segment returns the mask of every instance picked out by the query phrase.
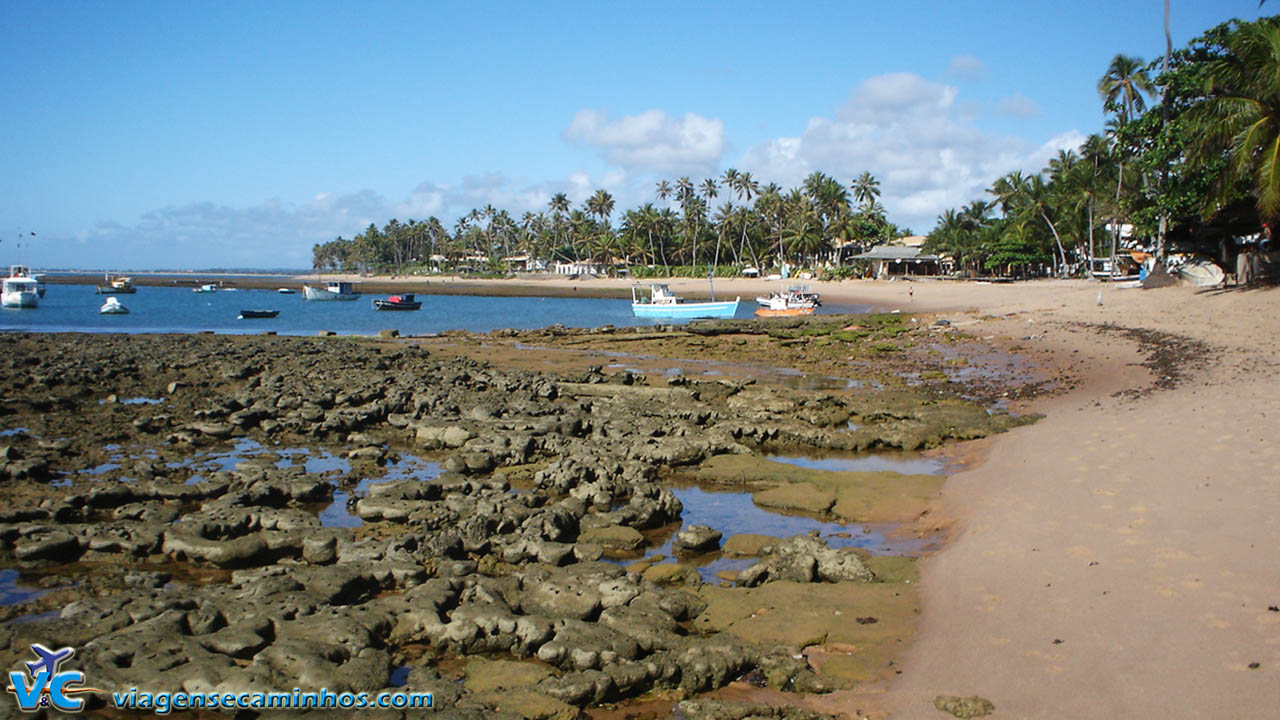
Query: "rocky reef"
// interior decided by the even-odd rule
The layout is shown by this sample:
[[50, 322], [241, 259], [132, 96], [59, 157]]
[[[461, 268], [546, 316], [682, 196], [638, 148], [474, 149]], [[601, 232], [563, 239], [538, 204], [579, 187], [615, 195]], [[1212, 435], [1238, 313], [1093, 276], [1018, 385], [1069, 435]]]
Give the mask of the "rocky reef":
[[[887, 648], [901, 640], [913, 608], [901, 601], [910, 573], [877, 571], [879, 561], [807, 536], [761, 541], [748, 551], [758, 559], [731, 587], [707, 584], [680, 562], [628, 570], [637, 550], [679, 530], [683, 506], [665, 483], [675, 470], [703, 473], [710, 482], [782, 488], [757, 454], [770, 446], [827, 449], [921, 448], [1000, 431], [1022, 420], [956, 398], [920, 397], [902, 389], [795, 390], [745, 379], [660, 381], [595, 368], [559, 374], [503, 369], [466, 356], [438, 356], [412, 341], [258, 336], [107, 336], [14, 334], [0, 368], [0, 567], [44, 593], [1, 607], [0, 656], [10, 668], [30, 659], [30, 643], [77, 647], [74, 663], [95, 687], [232, 692], [324, 687], [332, 691], [429, 690], [442, 717], [577, 717], [583, 708], [666, 692], [676, 702], [749, 675], [780, 691], [824, 692], [877, 677], [880, 654], [846, 662], [856, 645]], [[832, 502], [802, 510], [858, 521], [877, 518], [865, 490], [811, 485]], [[691, 526], [676, 539], [678, 558], [722, 551], [719, 531]], [[409, 453], [436, 463], [430, 477], [391, 477], [388, 470]], [[824, 625], [803, 604], [874, 621]], [[688, 706], [689, 717], [737, 717], [738, 710], [705, 703]], [[901, 518], [901, 496], [930, 492], [880, 477]], [[802, 590], [815, 584], [861, 589], [841, 597]], [[308, 471], [307, 458], [340, 459], [327, 471]], [[338, 527], [322, 518], [334, 506], [351, 521]], [[793, 603], [796, 610], [756, 616], [754, 610]], [[820, 648], [825, 664], [807, 661], [805, 648]]]

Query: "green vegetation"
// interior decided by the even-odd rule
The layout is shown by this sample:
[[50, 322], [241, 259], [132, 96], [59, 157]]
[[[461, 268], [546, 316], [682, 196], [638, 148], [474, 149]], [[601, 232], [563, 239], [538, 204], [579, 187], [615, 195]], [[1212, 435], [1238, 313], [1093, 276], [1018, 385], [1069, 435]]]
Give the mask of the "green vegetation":
[[[655, 195], [662, 208], [650, 203], [623, 212], [620, 225], [614, 226], [615, 199], [601, 188], [576, 209], [563, 192], [551, 197], [545, 212], [525, 212], [518, 221], [506, 211], [487, 205], [460, 218], [451, 232], [436, 217], [402, 223], [394, 219], [381, 228], [373, 224], [351, 239], [340, 238], [313, 247], [313, 267], [318, 270], [401, 274], [439, 272], [506, 274], [533, 265], [548, 267], [554, 262], [592, 261], [607, 272], [627, 265], [637, 277], [672, 276], [705, 277], [713, 266], [718, 276], [734, 276], [750, 265], [765, 274], [785, 262], [793, 267], [825, 268], [831, 276], [844, 276], [853, 271], [842, 262], [849, 254], [911, 233], [885, 220], [886, 209], [879, 203], [879, 182], [867, 171], [846, 185], [820, 172], [813, 172], [799, 187], [785, 191], [776, 184], [762, 186], [748, 173], [730, 169], [720, 178], [696, 183], [688, 177], [657, 182]], [[723, 195], [725, 201], [713, 210], [712, 202]]]
[[972, 275], [986, 271], [1015, 276], [1032, 274], [1044, 268], [1060, 276], [1088, 271], [1090, 259], [1115, 255], [1117, 226], [1132, 224], [1135, 237], [1152, 239], [1159, 255], [1166, 253], [1165, 230], [1219, 217], [1227, 212], [1255, 206], [1258, 220], [1238, 231], [1259, 232], [1261, 221], [1274, 221], [1280, 214], [1280, 87], [1273, 81], [1280, 71], [1280, 24], [1275, 17], [1251, 23], [1234, 20], [1213, 28], [1164, 60], [1150, 63], [1122, 54], [1116, 56], [1097, 85], [1104, 109], [1112, 115], [1104, 134], [1090, 136], [1076, 151], [1061, 151], [1042, 172], [1028, 176], [1016, 170], [997, 180], [987, 192], [993, 197], [942, 213], [924, 248], [952, 255], [962, 272]]

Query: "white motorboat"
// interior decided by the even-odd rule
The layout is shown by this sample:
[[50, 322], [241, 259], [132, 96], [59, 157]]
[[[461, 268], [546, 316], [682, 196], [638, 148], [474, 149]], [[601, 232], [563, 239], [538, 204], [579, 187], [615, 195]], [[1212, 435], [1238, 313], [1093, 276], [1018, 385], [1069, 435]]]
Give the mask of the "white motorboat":
[[757, 317], [781, 317], [805, 315], [812, 315], [815, 310], [815, 305], [812, 301], [804, 299], [793, 293], [774, 293], [762, 307], [756, 309], [754, 313]]
[[820, 307], [822, 303], [819, 294], [810, 290], [808, 285], [791, 285], [780, 291], [775, 291], [767, 296], [760, 296], [756, 298], [757, 304], [764, 308], [779, 309], [779, 300], [783, 303], [783, 308], [800, 307], [807, 307], [811, 308]]
[[277, 289], [277, 293], [284, 294], [295, 294], [296, 290], [286, 287], [281, 287]]
[[733, 301], [709, 302], [687, 302], [681, 297], [674, 295], [666, 284], [650, 284], [648, 298], [639, 292], [636, 286], [632, 287], [633, 304], [633, 314], [638, 317], [663, 318], [732, 318], [736, 313], [740, 297]]
[[347, 301], [354, 300], [360, 297], [360, 293], [355, 290], [352, 283], [344, 281], [327, 281], [324, 286], [303, 285], [304, 296], [305, 300], [330, 300]]
[[109, 296], [104, 304], [100, 307], [99, 314], [129, 314], [128, 308], [121, 303], [115, 296]]
[[39, 296], [38, 283], [25, 265], [13, 265], [10, 270], [10, 275], [3, 280], [2, 296], [0, 294], [0, 303], [3, 307], [16, 308], [34, 308], [38, 306]]
[[194, 289], [193, 288], [193, 292], [200, 293], [210, 293], [215, 292], [219, 289], [216, 285], [212, 284], [204, 284]]

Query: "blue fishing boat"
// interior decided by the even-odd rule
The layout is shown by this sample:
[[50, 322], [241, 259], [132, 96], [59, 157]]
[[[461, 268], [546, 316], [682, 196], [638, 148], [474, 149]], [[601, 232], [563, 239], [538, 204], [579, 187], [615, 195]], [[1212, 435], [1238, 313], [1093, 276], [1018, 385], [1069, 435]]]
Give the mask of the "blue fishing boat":
[[632, 307], [633, 313], [636, 317], [657, 318], [731, 318], [735, 316], [739, 302], [739, 297], [732, 301], [714, 301], [714, 293], [712, 302], [687, 302], [681, 297], [674, 295], [666, 284], [650, 284], [647, 298], [637, 286], [632, 287], [633, 302]]

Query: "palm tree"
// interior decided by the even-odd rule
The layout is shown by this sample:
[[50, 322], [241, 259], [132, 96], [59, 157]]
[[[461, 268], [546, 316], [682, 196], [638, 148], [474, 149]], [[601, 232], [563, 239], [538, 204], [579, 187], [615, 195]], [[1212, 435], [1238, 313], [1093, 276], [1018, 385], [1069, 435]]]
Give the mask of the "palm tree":
[[[598, 189], [585, 203], [587, 212], [600, 218], [600, 226], [599, 231], [600, 241], [597, 247], [607, 253], [611, 246], [609, 242], [611, 235], [610, 216], [615, 206], [615, 202], [610, 193], [603, 189]], [[608, 264], [610, 259], [607, 254], [602, 257], [602, 261]]]
[[[1127, 123], [1146, 107], [1144, 95], [1154, 95], [1154, 86], [1146, 71], [1144, 61], [1136, 57], [1116, 54], [1103, 77], [1099, 80], [1097, 88], [1105, 110], [1114, 113], [1117, 121], [1116, 130], [1122, 130]], [[1121, 155], [1116, 187], [1116, 202], [1119, 206], [1124, 174], [1123, 153]], [[1119, 230], [1118, 218], [1112, 236], [1112, 260], [1114, 263], [1116, 238]]]
[[[549, 208], [552, 212], [553, 236], [554, 244], [558, 247], [565, 245], [563, 233], [565, 219], [570, 210], [571, 205], [566, 193], [559, 192], [554, 194], [548, 204]], [[572, 258], [564, 258], [569, 261]]]
[[[749, 202], [754, 194], [758, 194], [760, 190], [759, 184], [754, 180], [749, 172], [740, 172], [730, 169], [726, 174], [726, 185], [738, 195], [739, 200], [745, 204]], [[747, 235], [747, 224], [744, 220], [739, 250], [736, 257], [740, 260], [745, 251]], [[729, 172], [733, 173], [731, 178]]]
[[673, 193], [673, 189], [671, 185], [667, 180], [663, 179], [657, 183], [655, 192], [657, 199], [661, 202], [665, 202]]
[[988, 191], [995, 197], [1002, 214], [1007, 215], [1020, 196], [1025, 193], [1028, 179], [1020, 170], [1015, 170], [997, 180]]
[[1118, 115], [1122, 124], [1134, 118], [1135, 114], [1145, 109], [1144, 95], [1154, 94], [1154, 86], [1146, 71], [1144, 61], [1136, 57], [1117, 54], [1113, 59], [1104, 76], [1099, 80], [1097, 88], [1105, 109]]
[[1208, 63], [1205, 84], [1206, 98], [1190, 109], [1190, 120], [1198, 138], [1190, 156], [1194, 164], [1203, 165], [1225, 154], [1228, 161], [1205, 204], [1204, 213], [1208, 216], [1226, 199], [1233, 183], [1246, 180], [1251, 185], [1260, 217], [1270, 226], [1280, 219], [1280, 88], [1275, 80], [1280, 74], [1280, 23], [1268, 19], [1242, 24], [1226, 39], [1224, 54]]
[[868, 206], [880, 197], [879, 181], [874, 178], [869, 171], [864, 171], [851, 185], [854, 199], [864, 206]]

